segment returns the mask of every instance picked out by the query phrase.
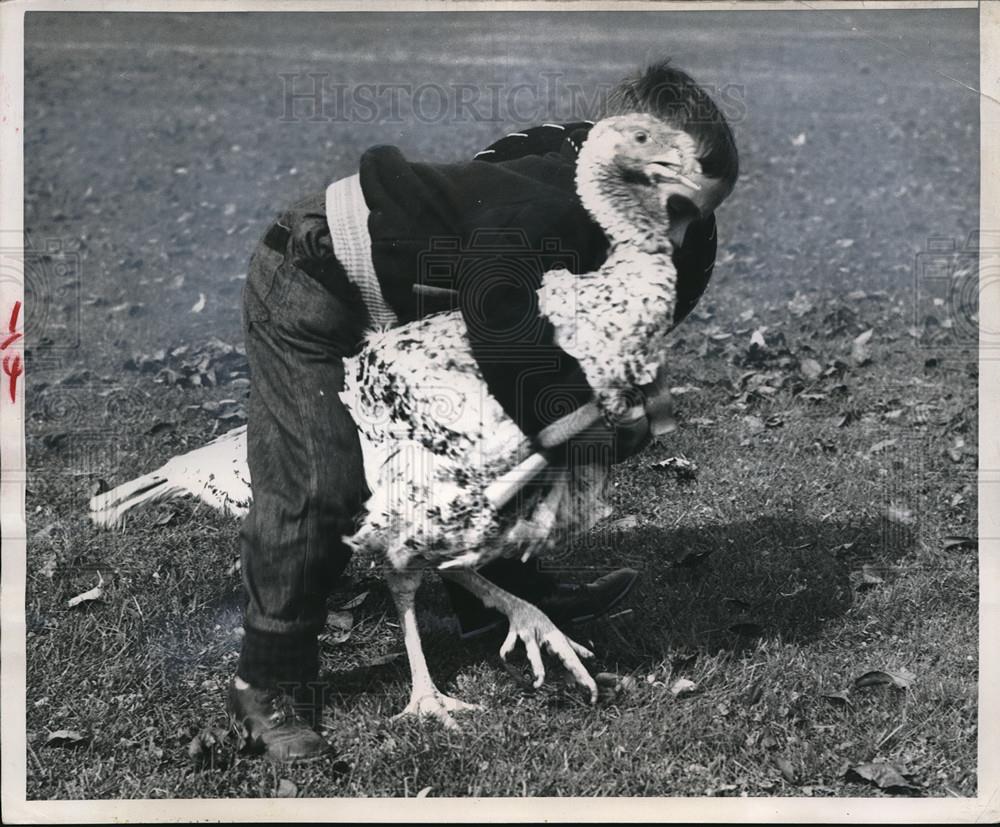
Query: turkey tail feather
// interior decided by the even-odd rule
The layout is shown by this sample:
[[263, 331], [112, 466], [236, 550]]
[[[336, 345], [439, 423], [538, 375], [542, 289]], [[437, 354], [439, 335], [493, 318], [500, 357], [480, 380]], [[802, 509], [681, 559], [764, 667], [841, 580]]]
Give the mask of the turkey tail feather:
[[245, 515], [251, 500], [251, 492], [246, 457], [246, 428], [243, 426], [226, 433], [198, 449], [172, 459], [158, 469], [91, 498], [89, 505], [91, 520], [99, 526], [110, 527], [119, 525], [125, 513], [140, 505], [193, 496], [222, 512], [237, 517]]
[[153, 472], [121, 485], [111, 490], [94, 496], [90, 501], [90, 516], [94, 523], [102, 527], [112, 527], [118, 525], [126, 512], [142, 504], [153, 503], [195, 493], [178, 484], [171, 484], [169, 480], [157, 472]]

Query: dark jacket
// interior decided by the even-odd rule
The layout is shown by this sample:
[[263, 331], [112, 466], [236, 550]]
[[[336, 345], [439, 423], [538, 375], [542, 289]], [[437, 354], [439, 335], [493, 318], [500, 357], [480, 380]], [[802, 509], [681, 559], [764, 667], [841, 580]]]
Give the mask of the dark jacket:
[[[374, 267], [385, 300], [403, 323], [454, 306], [454, 299], [422, 295], [412, 289], [416, 283], [457, 291], [457, 302], [465, 320], [475, 356], [491, 393], [528, 436], [591, 398], [592, 392], [577, 361], [554, 345], [552, 326], [538, 316], [536, 291], [546, 270], [559, 265], [579, 274], [597, 269], [605, 260], [609, 242], [581, 205], [575, 190], [575, 158], [591, 124], [582, 122], [564, 125], [546, 125], [507, 136], [476, 156], [472, 163], [428, 164], [407, 161], [396, 147], [378, 146], [363, 153], [359, 179], [370, 214], [368, 222]], [[326, 222], [323, 197], [303, 201], [290, 218], [296, 264], [335, 290], [342, 290]], [[711, 216], [690, 226], [682, 248], [673, 255], [679, 278], [675, 324], [694, 307], [709, 281], [716, 252], [715, 219]]]

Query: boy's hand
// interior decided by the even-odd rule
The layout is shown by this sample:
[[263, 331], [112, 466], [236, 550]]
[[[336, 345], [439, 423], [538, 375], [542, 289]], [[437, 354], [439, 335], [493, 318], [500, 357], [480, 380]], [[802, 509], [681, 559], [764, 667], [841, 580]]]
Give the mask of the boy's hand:
[[649, 418], [642, 413], [639, 417], [627, 423], [619, 424], [614, 431], [615, 449], [614, 462], [619, 463], [643, 450], [653, 438]]
[[613, 451], [612, 462], [617, 464], [636, 454], [648, 445], [652, 438], [652, 432], [649, 425], [649, 421], [645, 414], [641, 414], [636, 418], [621, 424], [611, 426], [602, 418], [577, 435], [573, 440], [579, 444], [610, 444]]
[[661, 369], [654, 382], [640, 388], [643, 400], [643, 408], [642, 412], [616, 424], [614, 431], [615, 449], [615, 463], [620, 462], [640, 452], [657, 436], [672, 432], [677, 427], [674, 415], [672, 397], [667, 386], [665, 373]]
[[654, 435], [650, 419], [640, 403], [629, 407], [627, 412], [620, 416], [602, 417], [579, 435], [583, 440], [610, 441], [613, 448], [612, 462], [619, 463], [638, 453], [648, 445]]

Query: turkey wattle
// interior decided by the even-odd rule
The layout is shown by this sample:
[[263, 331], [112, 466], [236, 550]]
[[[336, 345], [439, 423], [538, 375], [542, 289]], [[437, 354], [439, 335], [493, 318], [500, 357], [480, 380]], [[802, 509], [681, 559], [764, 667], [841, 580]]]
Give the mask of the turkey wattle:
[[[596, 700], [597, 686], [578, 658], [591, 653], [564, 636], [540, 611], [477, 574], [474, 570], [500, 556], [538, 551], [558, 528], [581, 529], [605, 513], [597, 506], [606, 468], [587, 465], [549, 474], [532, 494], [504, 508], [490, 494], [490, 485], [513, 470], [529, 451], [531, 444], [488, 391], [472, 353], [459, 312], [439, 314], [371, 335], [358, 356], [345, 361], [345, 387], [340, 396], [358, 424], [370, 496], [356, 534], [345, 540], [354, 547], [385, 555], [387, 579], [401, 618], [414, 686], [405, 713], [434, 714], [451, 727], [450, 711], [469, 706], [438, 692], [423, 657], [414, 611], [414, 596], [425, 568], [434, 567], [508, 616], [511, 628], [500, 652], [505, 658], [522, 639], [539, 686], [545, 677], [540, 646], [547, 646]], [[655, 382], [673, 317], [676, 275], [671, 259], [666, 207], [657, 184], [678, 182], [697, 188], [687, 176], [699, 170], [694, 139], [649, 115], [634, 114], [604, 119], [593, 127], [577, 158], [576, 183], [581, 202], [607, 233], [611, 252], [600, 270], [579, 276], [558, 268], [545, 273], [539, 293], [539, 309], [553, 324], [558, 345], [578, 360], [606, 418], [613, 423], [629, 416], [633, 388]], [[238, 517], [245, 513], [250, 501], [245, 428], [238, 428], [138, 479], [91, 499], [91, 516], [99, 525], [114, 525], [135, 505], [189, 494]]]

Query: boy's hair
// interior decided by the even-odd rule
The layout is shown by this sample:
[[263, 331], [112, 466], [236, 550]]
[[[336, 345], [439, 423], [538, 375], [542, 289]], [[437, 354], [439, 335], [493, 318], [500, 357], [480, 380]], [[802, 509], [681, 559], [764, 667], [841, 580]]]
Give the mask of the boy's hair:
[[607, 100], [605, 116], [640, 112], [654, 115], [669, 124], [690, 134], [699, 145], [699, 161], [706, 176], [725, 180], [732, 189], [739, 175], [738, 153], [731, 130], [724, 116], [706, 91], [685, 72], [670, 65], [669, 59], [664, 59], [625, 79], [611, 92]]

